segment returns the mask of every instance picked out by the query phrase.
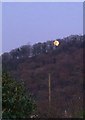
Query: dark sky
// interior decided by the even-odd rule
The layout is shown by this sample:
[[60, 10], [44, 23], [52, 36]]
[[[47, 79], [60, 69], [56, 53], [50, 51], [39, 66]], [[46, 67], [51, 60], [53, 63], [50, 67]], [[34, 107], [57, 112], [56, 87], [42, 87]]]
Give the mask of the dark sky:
[[2, 8], [2, 21], [3, 19], [2, 26], [2, 37], [3, 43], [2, 48], [2, 52], [6, 52], [25, 44], [29, 44], [27, 43], [33, 44], [37, 42], [41, 42], [49, 40], [53, 40], [58, 38], [62, 38], [73, 34], [83, 34], [83, 3], [81, 2], [59, 2], [43, 2], [41, 3], [37, 2], [33, 3], [27, 2], [28, 3], [21, 2], [17, 3], [17, 2], [10, 3], [12, 2], [4, 2]]

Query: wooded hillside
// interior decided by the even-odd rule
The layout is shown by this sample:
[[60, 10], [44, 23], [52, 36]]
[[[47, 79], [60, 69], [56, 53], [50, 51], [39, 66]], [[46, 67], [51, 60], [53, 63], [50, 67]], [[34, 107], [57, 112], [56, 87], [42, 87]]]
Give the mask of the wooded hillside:
[[[53, 118], [60, 117], [80, 117], [83, 107], [83, 58], [83, 51], [85, 48], [85, 36], [74, 35], [61, 39], [57, 39], [60, 43], [61, 44], [57, 47], [53, 45], [53, 40], [48, 41], [43, 43], [37, 43], [33, 45], [25, 45], [20, 47], [13, 50], [8, 53], [4, 53], [2, 56], [2, 63], [3, 71], [8, 71], [11, 75], [14, 78], [18, 81], [23, 81], [27, 90], [31, 92], [36, 100], [37, 108], [36, 114], [38, 114], [40, 118], [41, 117], [53, 117]], [[48, 76], [49, 72], [51, 76], [51, 111], [50, 116], [49, 116], [48, 93]]]

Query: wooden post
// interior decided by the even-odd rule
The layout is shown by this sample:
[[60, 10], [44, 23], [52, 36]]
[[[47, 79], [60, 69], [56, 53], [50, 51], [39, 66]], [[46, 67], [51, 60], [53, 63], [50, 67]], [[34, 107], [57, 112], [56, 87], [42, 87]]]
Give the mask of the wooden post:
[[51, 107], [51, 83], [50, 72], [49, 74], [49, 78], [48, 82], [49, 90], [49, 115], [50, 117]]

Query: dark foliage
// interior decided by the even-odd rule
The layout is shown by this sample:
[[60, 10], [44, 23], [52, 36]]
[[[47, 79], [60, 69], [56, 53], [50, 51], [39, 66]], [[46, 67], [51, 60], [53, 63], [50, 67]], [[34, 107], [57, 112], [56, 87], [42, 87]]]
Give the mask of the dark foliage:
[[2, 78], [2, 118], [5, 119], [13, 119], [26, 118], [30, 118], [30, 117], [33, 113], [35, 110], [36, 106], [33, 99], [32, 98], [31, 94], [27, 95], [25, 90], [24, 85], [21, 84], [12, 79], [8, 73], [4, 73], [3, 71]]

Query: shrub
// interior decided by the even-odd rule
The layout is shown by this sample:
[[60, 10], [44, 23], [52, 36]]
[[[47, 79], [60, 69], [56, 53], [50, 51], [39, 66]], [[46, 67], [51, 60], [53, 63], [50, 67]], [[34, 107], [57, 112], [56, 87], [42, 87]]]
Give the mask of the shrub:
[[22, 84], [20, 84], [11, 78], [9, 74], [5, 73], [3, 73], [2, 76], [2, 118], [29, 118], [31, 115], [33, 111], [35, 111], [36, 106], [33, 99], [32, 100], [32, 96], [30, 95], [31, 94], [27, 95], [24, 87]]

